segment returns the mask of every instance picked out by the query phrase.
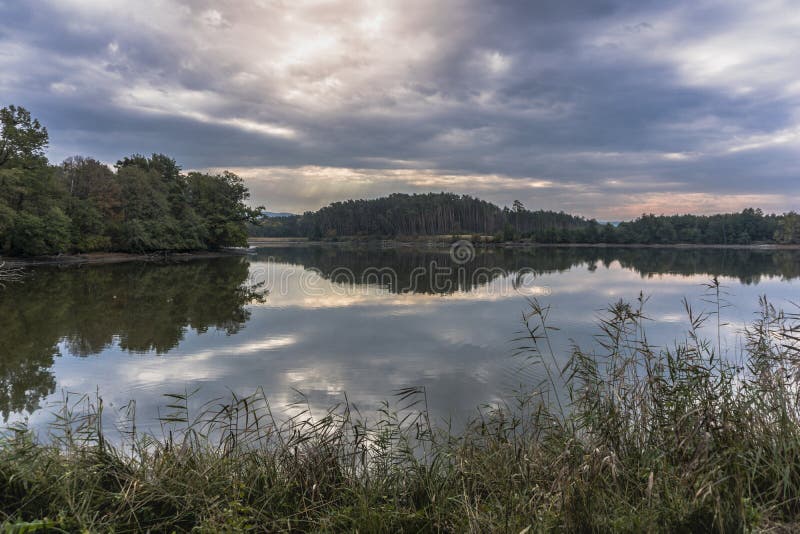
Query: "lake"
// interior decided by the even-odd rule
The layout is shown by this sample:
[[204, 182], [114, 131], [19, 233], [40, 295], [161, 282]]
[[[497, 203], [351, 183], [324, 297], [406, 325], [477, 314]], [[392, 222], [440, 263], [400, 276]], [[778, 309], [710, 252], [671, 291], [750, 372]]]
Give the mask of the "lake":
[[[596, 346], [597, 322], [608, 305], [617, 300], [635, 301], [643, 291], [651, 343], [666, 347], [686, 334], [685, 297], [698, 311], [717, 309], [705, 285], [716, 275], [723, 284], [720, 345], [728, 358], [735, 358], [743, 342], [741, 331], [755, 316], [761, 294], [789, 312], [800, 299], [800, 252], [794, 250], [564, 247], [472, 249], [399, 246], [306, 246], [262, 248], [250, 255], [167, 263], [138, 263], [30, 268], [24, 282], [0, 288], [0, 414], [6, 423], [27, 419], [35, 426], [51, 419], [53, 407], [66, 396], [100, 393], [110, 414], [118, 414], [129, 400], [135, 400], [140, 426], [153, 425], [166, 401], [162, 394], [193, 391], [193, 408], [213, 398], [249, 394], [261, 386], [275, 408], [284, 409], [303, 393], [312, 409], [321, 411], [347, 397], [364, 411], [372, 411], [401, 387], [425, 386], [431, 411], [438, 417], [462, 418], [483, 403], [497, 401], [542, 380], [542, 370], [516, 351], [522, 318], [532, 297], [550, 308], [548, 323], [560, 329], [551, 333], [554, 350], [563, 363], [573, 342], [585, 348]], [[703, 331], [717, 343], [715, 317]]]

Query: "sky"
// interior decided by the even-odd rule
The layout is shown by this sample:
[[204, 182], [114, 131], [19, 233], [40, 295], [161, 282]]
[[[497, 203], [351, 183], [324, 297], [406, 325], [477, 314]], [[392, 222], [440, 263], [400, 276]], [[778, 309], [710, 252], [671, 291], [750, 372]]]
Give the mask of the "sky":
[[246, 179], [254, 202], [272, 211], [300, 212], [349, 198], [373, 198], [393, 192], [453, 191], [508, 205], [518, 198], [529, 208], [563, 210], [605, 220], [629, 219], [643, 213], [708, 213], [758, 207], [772, 213], [800, 209], [800, 5], [794, 0], [737, 1], [567, 0], [263, 0], [219, 1], [143, 0], [0, 0], [0, 105], [24, 105], [49, 128], [51, 162], [78, 154], [111, 163], [131, 153], [166, 153], [188, 170], [232, 170]]

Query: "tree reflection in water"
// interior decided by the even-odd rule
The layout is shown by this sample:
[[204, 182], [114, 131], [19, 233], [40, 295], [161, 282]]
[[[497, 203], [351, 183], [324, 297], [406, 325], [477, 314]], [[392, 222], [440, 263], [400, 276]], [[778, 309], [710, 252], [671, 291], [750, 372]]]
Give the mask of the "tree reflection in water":
[[180, 344], [188, 328], [202, 333], [214, 328], [230, 335], [237, 333], [251, 316], [246, 304], [265, 298], [259, 290], [248, 285], [248, 261], [238, 257], [172, 264], [140, 263], [62, 268], [33, 268], [21, 283], [9, 284], [0, 291], [0, 413], [6, 421], [11, 412], [34, 411], [40, 399], [54, 391], [55, 379], [50, 369], [62, 351], [78, 356], [95, 355], [114, 344], [126, 352], [163, 354]]
[[756, 284], [765, 276], [788, 280], [800, 277], [800, 250], [777, 250], [701, 248], [552, 247], [510, 248], [477, 248], [473, 260], [455, 265], [446, 249], [403, 247], [391, 248], [341, 246], [273, 247], [260, 249], [258, 259], [297, 264], [317, 271], [325, 278], [335, 282], [362, 284], [377, 280], [386, 282], [384, 288], [393, 293], [415, 292], [448, 294], [457, 291], [471, 291], [499, 277], [524, 272], [535, 276], [564, 272], [584, 265], [590, 272], [618, 261], [623, 268], [639, 273], [644, 279], [659, 274], [722, 276], [735, 278], [745, 285]]
[[[98, 354], [112, 347], [128, 353], [165, 354], [180, 344], [190, 330], [201, 334], [212, 329], [231, 336], [241, 330], [250, 318], [249, 304], [264, 297], [260, 289], [250, 286], [250, 264], [247, 258], [235, 257], [172, 264], [134, 263], [63, 268], [31, 268], [21, 283], [10, 283], [0, 290], [0, 413], [6, 421], [11, 413], [36, 410], [41, 399], [54, 391], [57, 382], [52, 369], [56, 355], [88, 356]], [[449, 294], [456, 291], [471, 292], [504, 275], [526, 272], [536, 276], [579, 269], [595, 271], [616, 263], [646, 278], [660, 274], [732, 277], [747, 285], [758, 284], [764, 276], [790, 280], [800, 276], [800, 252], [791, 250], [610, 248], [558, 247], [477, 249], [473, 261], [458, 265], [450, 279], [432, 281], [427, 266], [453, 267], [447, 249], [401, 247], [386, 249], [379, 247], [318, 246], [261, 249], [255, 259], [300, 265], [318, 271], [326, 279], [336, 281], [337, 273], [350, 272], [356, 285], [388, 269], [395, 273], [385, 289], [393, 293], [413, 292]]]

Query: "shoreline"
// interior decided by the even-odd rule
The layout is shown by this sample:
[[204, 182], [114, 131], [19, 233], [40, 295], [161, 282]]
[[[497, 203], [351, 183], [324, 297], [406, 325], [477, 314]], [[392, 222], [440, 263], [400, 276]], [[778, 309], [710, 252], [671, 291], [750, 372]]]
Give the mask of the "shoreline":
[[[250, 250], [242, 248], [232, 248], [215, 251], [206, 251], [141, 254], [114, 252], [97, 252], [56, 256], [18, 257], [0, 256], [0, 263], [8, 267], [65, 266], [69, 265], [110, 264], [136, 262], [186, 261], [248, 255]], [[786, 250], [800, 250], [800, 244], [761, 244], [739, 245], [705, 244], [619, 244], [597, 243], [529, 243], [521, 242], [487, 243], [475, 243], [476, 248], [492, 249], [505, 248], [513, 249], [536, 248], [617, 248], [640, 249], [682, 249], [686, 250], [703, 249], [773, 251]], [[252, 238], [247, 240], [249, 248], [340, 246], [371, 246], [380, 245], [387, 248], [438, 247], [445, 248], [451, 246], [451, 241], [433, 238], [426, 240], [343, 239], [336, 241], [313, 241], [303, 238]]]
[[[554, 243], [508, 242], [495, 243], [487, 242], [478, 242], [474, 243], [477, 248], [593, 248], [690, 249], [757, 250], [773, 251], [778, 250], [800, 250], [800, 244], [779, 244], [775, 243], [755, 244], [703, 244], [681, 243], [668, 244], [616, 243]], [[378, 244], [391, 248], [396, 247], [430, 246], [434, 245], [449, 247], [452, 243], [451, 239], [445, 240], [438, 236], [431, 236], [429, 240], [423, 238], [412, 240], [367, 238], [363, 239], [349, 238], [342, 238], [336, 241], [317, 240], [313, 241], [306, 238], [248, 238], [248, 246], [258, 248], [311, 246], [373, 245]]]
[[134, 262], [146, 262], [161, 263], [167, 261], [188, 261], [198, 259], [208, 259], [247, 255], [247, 249], [224, 249], [215, 251], [177, 252], [162, 254], [157, 253], [149, 254], [142, 254], [111, 252], [97, 252], [78, 254], [67, 254], [59, 256], [15, 257], [0, 256], [0, 263], [8, 267], [22, 267], [79, 265], [96, 264], [110, 264]]

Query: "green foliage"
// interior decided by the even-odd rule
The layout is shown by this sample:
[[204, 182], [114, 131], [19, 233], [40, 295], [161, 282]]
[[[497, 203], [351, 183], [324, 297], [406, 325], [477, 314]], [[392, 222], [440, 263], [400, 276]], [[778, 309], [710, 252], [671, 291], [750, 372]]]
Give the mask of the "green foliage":
[[511, 224], [506, 224], [503, 229], [502, 236], [502, 240], [505, 241], [512, 241], [515, 237], [514, 230]]
[[35, 256], [50, 254], [66, 250], [69, 240], [69, 230], [70, 222], [66, 215], [58, 207], [54, 207], [40, 217], [27, 212], [22, 212], [17, 215], [11, 235], [12, 245], [11, 251], [18, 254]]
[[710, 216], [684, 215], [667, 216], [643, 215], [634, 221], [621, 223], [608, 237], [616, 243], [668, 244], [672, 243], [746, 245], [755, 242], [771, 242], [781, 220], [787, 216], [766, 215], [759, 209], [748, 208], [739, 213], [719, 214]]
[[247, 208], [248, 193], [241, 178], [229, 172], [218, 175], [195, 173], [183, 174], [174, 159], [158, 153], [148, 157], [136, 153], [117, 162], [115, 172], [92, 158], [72, 157], [58, 167], [49, 166], [43, 153], [48, 141], [47, 130], [22, 107], [9, 106], [0, 110], [0, 253], [24, 255], [56, 254], [66, 252], [115, 251], [137, 252], [186, 251], [246, 245], [247, 235], [280, 237], [302, 236], [314, 239], [358, 236], [458, 235], [462, 234], [495, 235], [505, 241], [520, 239], [541, 243], [700, 244], [800, 243], [800, 225], [797, 214], [767, 215], [750, 207], [737, 214], [660, 216], [646, 215], [615, 227], [560, 212], [528, 210], [517, 200], [511, 210], [465, 195], [438, 193], [409, 195], [395, 194], [379, 199], [336, 202], [316, 212], [280, 218], [256, 217], [260, 211]]
[[[566, 230], [583, 228], [594, 223], [583, 218], [559, 212], [525, 210], [521, 203], [517, 202], [513, 212], [490, 203], [467, 195], [458, 195], [450, 193], [434, 193], [409, 195], [396, 193], [387, 197], [370, 200], [351, 200], [333, 203], [315, 212], [308, 212], [300, 216], [262, 218], [257, 226], [250, 227], [251, 235], [275, 237], [302, 236], [315, 239], [327, 236], [383, 236], [452, 235], [470, 234], [491, 235], [504, 232], [510, 236], [557, 228]], [[505, 231], [508, 225], [511, 229], [510, 233]]]
[[789, 213], [784, 215], [778, 224], [778, 228], [775, 232], [775, 239], [778, 243], [787, 244], [800, 244], [800, 215], [794, 212]]
[[24, 108], [11, 105], [0, 109], [0, 168], [17, 167], [29, 168], [40, 166], [47, 163], [43, 153], [48, 143], [48, 134], [46, 129], [41, 125], [37, 119], [32, 119], [30, 113]]
[[[315, 415], [302, 397], [293, 408], [294, 416], [276, 417], [263, 392], [216, 402], [201, 412], [189, 411], [191, 392], [169, 394], [159, 433], [137, 431], [133, 404], [123, 413], [120, 442], [114, 443], [104, 435], [102, 399], [65, 399], [44, 442], [24, 427], [13, 427], [0, 442], [0, 520], [23, 529], [39, 526], [70, 531], [216, 532], [220, 531], [385, 532], [706, 532], [795, 531], [800, 523], [800, 424], [796, 362], [800, 347], [797, 320], [761, 301], [761, 316], [747, 330], [745, 350], [734, 365], [699, 335], [707, 321], [720, 318], [687, 308], [687, 338], [668, 349], [653, 347], [647, 340], [644, 300], [611, 304], [600, 321], [597, 347], [589, 352], [576, 347], [567, 363], [547, 347], [558, 330], [547, 322], [548, 310], [534, 300], [524, 320], [525, 334], [520, 340], [520, 354], [542, 369], [547, 381], [533, 390], [518, 394], [511, 403], [487, 406], [459, 432], [431, 423], [424, 387], [398, 390], [396, 406], [385, 405], [369, 420], [347, 402]], [[719, 298], [719, 285], [712, 280], [710, 291]]]
[[249, 226], [250, 235], [268, 237], [305, 237], [316, 239], [331, 236], [374, 236], [457, 235], [467, 233], [495, 236], [495, 241], [523, 240], [540, 243], [674, 244], [678, 243], [744, 245], [755, 243], [800, 243], [800, 215], [786, 214], [781, 216], [764, 214], [760, 209], [747, 208], [740, 213], [721, 214], [708, 216], [688, 215], [660, 216], [645, 214], [633, 221], [621, 223], [617, 226], [605, 224], [560, 212], [527, 210], [520, 201], [514, 201], [512, 209], [502, 209], [490, 203], [470, 197], [445, 193], [411, 195], [395, 194], [380, 199], [336, 202], [316, 212], [308, 212], [299, 216], [259, 218], [258, 224]]
[[0, 169], [0, 246], [0, 250], [12, 254], [31, 255], [52, 254], [67, 250], [69, 244], [70, 222], [63, 209], [63, 191], [47, 166], [33, 169], [14, 168]]
[[231, 172], [225, 172], [220, 175], [212, 175], [197, 173], [190, 173], [187, 178], [187, 183], [191, 192], [190, 203], [198, 215], [204, 222], [204, 234], [209, 245], [213, 248], [232, 245], [243, 246], [247, 245], [247, 233], [244, 223], [253, 220], [256, 216], [257, 210], [251, 210], [244, 204], [249, 197], [249, 193], [241, 178]]
[[72, 252], [111, 251], [144, 253], [159, 251], [189, 251], [246, 245], [246, 223], [254, 214], [244, 203], [249, 197], [242, 179], [231, 173], [212, 175], [193, 173], [187, 178], [173, 159], [159, 153], [148, 157], [136, 154], [118, 161], [115, 174], [108, 166], [90, 158], [71, 157], [58, 167], [49, 166], [44, 156], [48, 132], [23, 108], [11, 106], [0, 110], [0, 123], [3, 129], [0, 139], [0, 254], [35, 256]]

